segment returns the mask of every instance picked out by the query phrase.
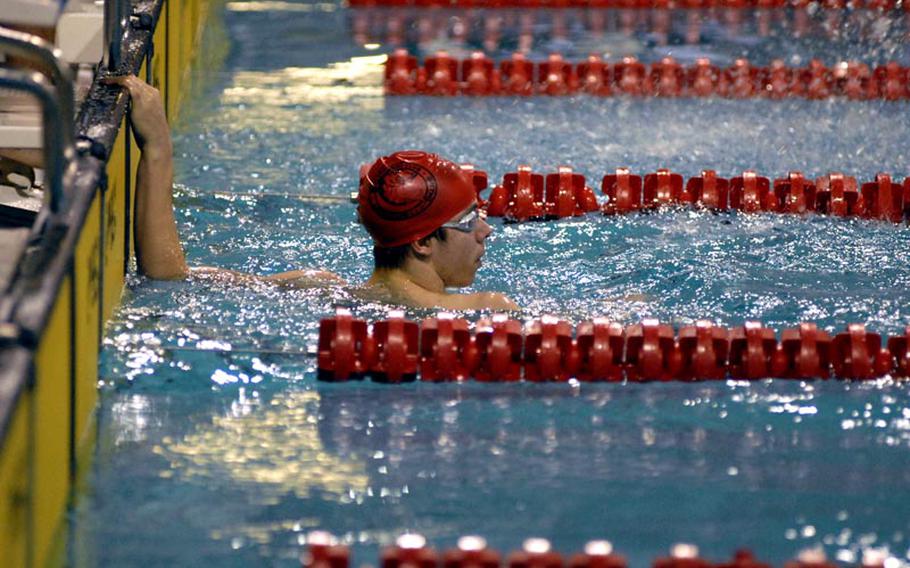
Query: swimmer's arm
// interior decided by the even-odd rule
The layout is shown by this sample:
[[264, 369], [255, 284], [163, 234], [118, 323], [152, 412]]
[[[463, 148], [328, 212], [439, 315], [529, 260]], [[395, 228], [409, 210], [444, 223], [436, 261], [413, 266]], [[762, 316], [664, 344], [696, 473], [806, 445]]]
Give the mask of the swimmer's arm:
[[187, 266], [174, 215], [172, 196], [173, 178], [173, 152], [170, 135], [160, 94], [157, 90], [134, 76], [111, 77], [107, 82], [121, 86], [130, 93], [132, 103], [131, 122], [142, 154], [138, 166], [134, 233], [139, 271], [150, 279], [177, 280], [189, 277], [235, 284], [255, 284], [268, 283], [286, 287], [310, 287], [343, 282], [336, 274], [317, 270], [299, 270], [267, 276], [260, 276], [214, 267], [200, 267], [191, 269]]
[[191, 267], [189, 271], [189, 276], [194, 279], [221, 283], [254, 285], [261, 284], [276, 285], [283, 288], [308, 288], [328, 286], [347, 283], [336, 274], [326, 271], [313, 269], [295, 270], [266, 276], [262, 276], [246, 273], [215, 267]]
[[129, 92], [132, 104], [131, 122], [141, 154], [138, 167], [135, 212], [134, 235], [138, 268], [141, 273], [151, 278], [166, 280], [185, 279], [189, 274], [183, 248], [180, 242], [173, 210], [172, 192], [173, 172], [173, 153], [169, 128], [166, 119], [160, 93], [153, 87], [133, 76], [122, 76], [109, 78], [106, 83], [119, 85]]

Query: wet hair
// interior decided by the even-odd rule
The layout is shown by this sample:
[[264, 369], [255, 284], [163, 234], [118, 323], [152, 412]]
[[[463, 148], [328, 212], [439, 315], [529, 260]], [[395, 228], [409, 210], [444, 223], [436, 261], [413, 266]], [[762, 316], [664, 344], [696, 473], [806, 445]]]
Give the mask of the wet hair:
[[[393, 247], [382, 247], [374, 246], [373, 250], [374, 262], [375, 269], [394, 269], [401, 268], [409, 255], [413, 254], [411, 247], [411, 242], [406, 244]], [[446, 233], [443, 227], [439, 227], [434, 232], [420, 240], [422, 241], [436, 238], [442, 241], [446, 241]]]

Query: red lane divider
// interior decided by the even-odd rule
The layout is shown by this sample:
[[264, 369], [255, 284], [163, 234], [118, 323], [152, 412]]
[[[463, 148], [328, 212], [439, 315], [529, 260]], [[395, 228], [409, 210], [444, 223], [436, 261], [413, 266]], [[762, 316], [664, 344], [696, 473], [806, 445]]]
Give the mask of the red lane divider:
[[[743, 10], [733, 7], [723, 7], [717, 10], [694, 10], [684, 14], [670, 8], [642, 9], [593, 9], [570, 11], [552, 10], [536, 11], [519, 8], [498, 11], [453, 9], [444, 17], [437, 11], [418, 8], [368, 9], [351, 11], [351, 29], [354, 41], [361, 45], [376, 43], [396, 47], [415, 43], [424, 46], [436, 41], [463, 45], [475, 29], [480, 35], [479, 39], [487, 53], [499, 52], [513, 37], [526, 49], [564, 38], [568, 29], [577, 28], [595, 35], [618, 33], [629, 36], [640, 33], [653, 34], [653, 40], [662, 45], [678, 41], [691, 45], [699, 45], [706, 30], [722, 29], [729, 37], [741, 37], [745, 33], [762, 37], [784, 34], [802, 38], [818, 37], [839, 42], [844, 29], [848, 28], [864, 41], [881, 42], [881, 26], [869, 25], [869, 14], [857, 9], [830, 11], [822, 17], [815, 17], [822, 5], [794, 7], [789, 13], [771, 9]], [[862, 84], [872, 73], [868, 66], [857, 64], [851, 84], [854, 99], [876, 96], [862, 93]], [[899, 19], [900, 13], [881, 14], [881, 18]], [[677, 21], [685, 25], [680, 34], [673, 32]], [[844, 67], [842, 80], [847, 81], [848, 70]], [[904, 8], [910, 10], [910, 3], [903, 2]], [[585, 77], [579, 69], [579, 80]]]
[[[429, 8], [602, 8], [651, 9], [701, 9], [716, 8], [751, 9], [788, 8], [803, 8], [814, 6], [824, 9], [841, 10], [848, 8], [848, 0], [824, 0], [820, 1], [800, 0], [453, 0], [348, 0], [351, 7], [406, 7]], [[902, 5], [898, 0], [849, 0], [849, 7], [853, 9], [864, 9], [884, 11], [899, 9]], [[903, 10], [910, 10], [904, 2]]]
[[859, 62], [840, 62], [830, 67], [818, 60], [813, 60], [804, 68], [790, 68], [781, 60], [775, 60], [767, 67], [755, 66], [745, 59], [738, 59], [729, 67], [721, 68], [702, 58], [686, 68], [671, 57], [647, 65], [630, 56], [611, 64], [594, 55], [576, 64], [565, 61], [560, 54], [551, 54], [546, 61], [534, 63], [518, 52], [497, 64], [482, 52], [473, 52], [468, 59], [459, 61], [444, 51], [439, 51], [424, 60], [423, 66], [418, 65], [417, 58], [400, 48], [389, 55], [385, 65], [385, 92], [390, 95], [479, 96], [499, 95], [518, 96], [543, 95], [560, 96], [584, 93], [597, 96], [702, 97], [752, 98], [757, 97], [776, 99], [798, 97], [819, 100], [837, 96], [853, 100], [881, 99], [893, 101], [910, 99], [910, 69], [892, 61], [874, 68]]
[[802, 323], [796, 328], [782, 330], [779, 342], [776, 333], [755, 321], [730, 330], [702, 320], [675, 333], [671, 326], [650, 318], [624, 328], [620, 324], [600, 318], [580, 323], [575, 330], [569, 323], [549, 315], [524, 325], [500, 313], [478, 321], [473, 330], [466, 320], [442, 313], [418, 323], [406, 320], [402, 312], [392, 311], [388, 318], [371, 324], [353, 317], [349, 310], [341, 308], [333, 317], [321, 320], [318, 353], [318, 378], [328, 381], [344, 381], [369, 376], [378, 382], [397, 383], [416, 380], [431, 381], [463, 381], [472, 378], [480, 382], [548, 381], [565, 382], [572, 378], [582, 381], [683, 381], [736, 379], [753, 380], [767, 378], [826, 379], [832, 376], [842, 379], [867, 380], [887, 375], [910, 377], [910, 325], [902, 335], [884, 339], [861, 324], [849, 324], [845, 331], [832, 336], [812, 323]]
[[[456, 547], [439, 552], [427, 545], [426, 539], [418, 534], [402, 534], [394, 544], [381, 550], [379, 565], [383, 568], [523, 568], [627, 568], [628, 564], [626, 557], [614, 551], [613, 544], [605, 540], [589, 541], [583, 551], [567, 557], [553, 550], [549, 541], [542, 538], [525, 539], [521, 549], [509, 553], [503, 561], [500, 553], [488, 547], [486, 540], [479, 536], [464, 536], [459, 538]], [[680, 543], [672, 546], [668, 555], [656, 558], [651, 564], [652, 568], [772, 568], [769, 564], [760, 561], [747, 549], [736, 550], [731, 559], [717, 562], [701, 557], [698, 548], [691, 544]], [[307, 534], [307, 547], [301, 557], [301, 563], [304, 568], [349, 568], [352, 559], [348, 547], [340, 544], [327, 532], [315, 531]], [[837, 564], [827, 559], [822, 548], [813, 548], [799, 552], [797, 557], [785, 563], [783, 568], [836, 568]], [[860, 561], [850, 565], [863, 568], [883, 568], [893, 560], [885, 550], [869, 548], [865, 550]]]
[[506, 173], [501, 184], [493, 187], [488, 201], [483, 201], [490, 216], [505, 217], [517, 221], [563, 218], [582, 215], [600, 209], [594, 190], [587, 186], [583, 175], [576, 173], [568, 166], [559, 166], [556, 173], [544, 175], [533, 172], [530, 166], [523, 165], [518, 167], [518, 172]]
[[899, 223], [910, 217], [910, 176], [900, 185], [893, 181], [889, 174], [881, 173], [872, 181], [859, 184], [854, 177], [835, 172], [810, 181], [797, 171], [789, 172], [786, 178], [769, 179], [750, 169], [731, 179], [719, 178], [714, 170], [704, 170], [701, 175], [686, 180], [679, 174], [663, 168], [643, 176], [631, 173], [628, 168], [619, 168], [602, 178], [601, 192], [607, 199], [599, 204], [594, 190], [588, 186], [584, 176], [567, 166], [559, 166], [557, 173], [537, 174], [527, 165], [519, 166], [517, 171], [504, 174], [501, 184], [492, 187], [489, 198], [485, 200], [481, 195], [487, 186], [487, 174], [469, 165], [464, 165], [472, 171], [479, 200], [489, 215], [517, 222], [572, 217], [599, 210], [606, 215], [622, 214], [668, 205], [692, 205], [718, 210], [732, 209], [745, 212], [814, 213], [845, 217], [849, 216], [883, 220]]

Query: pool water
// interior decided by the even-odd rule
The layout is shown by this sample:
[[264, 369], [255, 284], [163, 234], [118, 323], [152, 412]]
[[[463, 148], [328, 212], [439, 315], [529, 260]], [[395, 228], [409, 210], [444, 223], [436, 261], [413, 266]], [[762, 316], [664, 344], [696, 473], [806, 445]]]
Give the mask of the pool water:
[[[516, 549], [527, 536], [546, 536], [560, 552], [576, 551], [589, 539], [609, 538], [634, 566], [645, 566], [677, 541], [694, 542], [708, 558], [725, 559], [739, 546], [752, 547], [762, 559], [779, 565], [805, 547], [823, 546], [830, 556], [848, 563], [865, 547], [880, 546], [906, 560], [910, 535], [910, 399], [907, 385], [886, 380], [867, 383], [770, 381], [685, 384], [426, 384], [318, 383], [309, 349], [315, 344], [319, 319], [345, 304], [368, 321], [382, 318], [391, 306], [360, 301], [346, 288], [292, 291], [188, 282], [155, 282], [136, 276], [107, 334], [102, 358], [98, 440], [93, 469], [71, 518], [69, 557], [74, 565], [297, 565], [305, 532], [321, 527], [351, 544], [356, 565], [375, 564], [378, 550], [406, 530], [421, 532], [437, 548], [450, 547], [462, 534], [481, 533], [500, 551]], [[385, 33], [390, 12], [355, 13], [332, 3], [229, 2], [224, 16], [233, 44], [225, 69], [204, 70], [213, 83], [175, 133], [177, 219], [190, 262], [263, 274], [309, 266], [332, 270], [354, 284], [370, 275], [371, 246], [344, 197], [356, 189], [358, 165], [401, 148], [419, 148], [476, 164], [496, 180], [524, 162], [543, 172], [571, 164], [597, 188], [602, 174], [624, 165], [642, 174], [666, 166], [688, 177], [710, 167], [729, 177], [751, 167], [774, 178], [796, 168], [813, 177], [837, 170], [867, 180], [883, 170], [902, 180], [908, 173], [908, 103], [824, 101], [451, 98], [382, 97], [380, 56], [392, 47]], [[519, 319], [554, 313], [574, 323], [602, 314], [627, 325], [654, 316], [678, 326], [703, 318], [731, 327], [755, 318], [778, 330], [808, 319], [833, 332], [854, 321], [889, 335], [910, 324], [910, 230], [905, 226], [864, 220], [714, 213], [681, 209], [613, 218], [596, 215], [550, 223], [495, 225], [474, 289], [505, 291], [524, 307]], [[588, 13], [571, 11], [565, 34], [555, 38], [553, 14], [542, 10], [532, 24], [531, 58], [542, 57], [555, 45], [572, 58], [594, 50], [650, 60], [671, 53], [684, 62], [706, 53], [719, 62], [743, 55], [758, 63], [780, 56], [793, 63], [815, 56], [909, 63], [906, 23], [889, 15], [847, 17], [834, 34], [825, 13], [810, 14], [808, 31], [796, 38], [788, 29], [789, 11], [764, 36], [755, 13], [745, 12], [738, 33], [706, 12], [697, 42], [685, 41], [686, 13], [672, 13], [671, 32], [657, 38], [641, 21], [628, 34], [612, 24], [597, 34], [586, 27]], [[403, 42], [421, 51], [445, 47], [455, 53], [482, 45], [486, 14], [467, 19], [467, 33], [452, 39], [457, 12], [436, 12], [436, 33], [407, 12]], [[520, 18], [503, 20], [500, 56], [519, 43]], [[408, 310], [414, 320], [430, 312]]]

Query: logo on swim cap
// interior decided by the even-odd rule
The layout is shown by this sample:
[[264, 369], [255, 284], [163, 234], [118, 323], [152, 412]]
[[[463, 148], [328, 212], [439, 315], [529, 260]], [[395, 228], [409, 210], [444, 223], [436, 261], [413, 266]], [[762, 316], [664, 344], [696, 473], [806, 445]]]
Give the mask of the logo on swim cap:
[[436, 198], [438, 191], [437, 180], [431, 172], [420, 164], [400, 162], [389, 168], [384, 168], [374, 182], [368, 197], [371, 208], [380, 217], [386, 220], [399, 221], [415, 217], [426, 211]]

